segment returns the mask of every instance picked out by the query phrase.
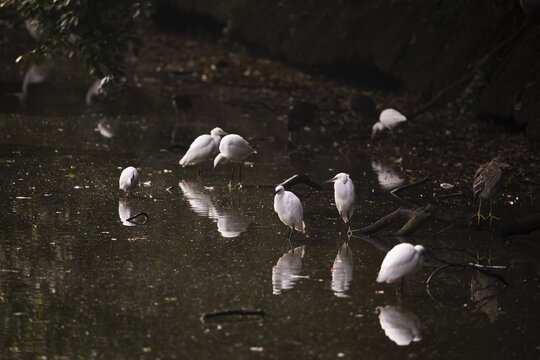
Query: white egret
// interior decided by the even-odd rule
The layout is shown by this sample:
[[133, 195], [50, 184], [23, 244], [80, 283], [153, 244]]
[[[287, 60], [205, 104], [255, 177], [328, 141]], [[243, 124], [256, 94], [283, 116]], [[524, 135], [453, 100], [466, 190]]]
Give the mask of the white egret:
[[379, 117], [379, 121], [374, 124], [372, 128], [372, 132], [371, 137], [373, 139], [376, 133], [381, 131], [387, 128], [393, 136], [392, 129], [400, 123], [407, 120], [406, 116], [405, 116], [395, 109], [390, 108], [382, 111]]
[[204, 134], [197, 137], [190, 146], [185, 155], [181, 159], [179, 163], [182, 167], [199, 164], [208, 160], [218, 151], [222, 137], [228, 134], [220, 128], [217, 127], [211, 130], [210, 134]]
[[139, 179], [139, 175], [137, 169], [131, 166], [126, 168], [122, 171], [119, 181], [119, 188], [124, 191], [128, 194], [135, 188], [137, 184]]
[[344, 173], [339, 173], [333, 178], [326, 181], [324, 183], [334, 182], [334, 193], [335, 203], [339, 214], [344, 223], [349, 223], [349, 231], [350, 229], [350, 219], [353, 215], [355, 198], [355, 190], [354, 185], [348, 174]]
[[421, 331], [421, 322], [415, 314], [398, 307], [388, 305], [384, 307], [377, 307], [379, 314], [379, 319], [381, 327], [384, 331], [387, 337], [399, 346], [408, 346], [412, 341], [417, 342], [422, 339], [420, 329]]
[[419, 245], [414, 246], [408, 243], [400, 243], [391, 249], [386, 255], [383, 261], [378, 275], [376, 281], [380, 283], [385, 282], [389, 283], [397, 281], [414, 272], [422, 265], [423, 261], [422, 254], [425, 250], [423, 246]]
[[[241, 162], [250, 155], [257, 152], [251, 147], [247, 141], [237, 134], [229, 134], [222, 138], [219, 148], [220, 153], [216, 157], [214, 160], [214, 169], [220, 164], [230, 162], [239, 162], [239, 181], [241, 184], [242, 170], [242, 166]], [[234, 176], [234, 163], [233, 168], [229, 185], [231, 184]]]
[[275, 188], [274, 197], [274, 209], [283, 223], [289, 228], [288, 233], [288, 238], [289, 244], [292, 250], [291, 238], [294, 231], [295, 230], [305, 233], [305, 224], [303, 220], [303, 210], [302, 205], [298, 197], [293, 193], [285, 190], [283, 186], [280, 185]]

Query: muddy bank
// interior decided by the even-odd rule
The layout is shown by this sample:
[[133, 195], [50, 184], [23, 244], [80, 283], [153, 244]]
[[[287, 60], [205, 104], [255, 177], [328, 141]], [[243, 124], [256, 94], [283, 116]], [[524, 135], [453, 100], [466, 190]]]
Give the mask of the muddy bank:
[[171, 18], [170, 10], [213, 18], [225, 27], [225, 31], [256, 48], [295, 64], [329, 73], [362, 86], [382, 88], [400, 88], [421, 94], [428, 99], [458, 80], [463, 80], [446, 98], [461, 98], [462, 106], [469, 106], [481, 115], [506, 121], [524, 128], [528, 137], [540, 138], [540, 87], [536, 78], [539, 68], [538, 58], [540, 27], [526, 15], [517, 1], [445, 1], [435, 3], [431, 1], [371, 1], [363, 2], [341, 1], [337, 3], [273, 1], [252, 2], [243, 0], [211, 1], [168, 0], [163, 2], [162, 12], [166, 10]]

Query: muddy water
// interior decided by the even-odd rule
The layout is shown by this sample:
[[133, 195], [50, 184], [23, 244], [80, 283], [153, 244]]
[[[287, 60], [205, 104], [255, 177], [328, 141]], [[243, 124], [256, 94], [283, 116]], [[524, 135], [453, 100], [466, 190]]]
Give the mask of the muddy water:
[[[297, 173], [306, 173], [319, 182], [341, 171], [349, 172], [357, 185], [358, 202], [352, 228], [365, 226], [401, 205], [387, 191], [405, 181], [407, 175], [363, 155], [348, 162], [315, 126], [310, 136], [321, 140], [294, 152], [287, 147], [285, 125], [271, 116], [244, 112], [223, 102], [213, 89], [202, 89], [191, 110], [180, 116], [169, 103], [170, 95], [152, 86], [127, 93], [120, 103], [84, 105], [85, 86], [72, 86], [38, 90], [37, 95], [0, 113], [1, 209], [0, 250], [0, 309], [3, 321], [0, 330], [3, 358], [194, 358], [306, 358], [422, 358], [538, 358], [540, 352], [538, 316], [538, 265], [525, 243], [507, 244], [492, 239], [488, 233], [453, 229], [437, 234], [449, 224], [429, 223], [407, 241], [422, 244], [438, 256], [457, 251], [454, 261], [498, 265], [506, 268], [491, 270], [508, 282], [469, 268], [448, 267], [433, 275], [429, 295], [424, 284], [439, 264], [431, 262], [407, 280], [399, 298], [393, 286], [374, 282], [385, 251], [398, 242], [387, 230], [369, 239], [346, 238], [344, 226], [338, 222], [331, 187], [317, 192], [302, 184], [292, 189], [303, 201], [307, 235], [293, 235], [294, 252], [287, 253], [286, 230], [272, 209], [272, 186]], [[244, 170], [243, 188], [227, 189], [230, 166], [212, 171], [209, 163], [200, 170], [179, 168], [180, 154], [165, 150], [172, 142], [188, 145], [194, 137], [217, 126], [248, 138], [258, 151]], [[139, 167], [141, 185], [129, 199], [117, 191], [120, 172], [126, 165]], [[264, 310], [265, 318], [224, 316], [201, 322], [201, 314], [227, 309]], [[142, 211], [150, 217], [144, 225], [136, 226], [125, 220]]]

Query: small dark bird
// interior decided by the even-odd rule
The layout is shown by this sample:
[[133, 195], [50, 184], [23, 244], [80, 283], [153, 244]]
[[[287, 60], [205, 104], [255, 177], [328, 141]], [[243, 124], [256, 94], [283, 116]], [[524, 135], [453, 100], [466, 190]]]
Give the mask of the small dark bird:
[[288, 115], [288, 123], [289, 141], [293, 142], [292, 139], [292, 133], [297, 132], [308, 124], [313, 122], [319, 109], [315, 104], [304, 102], [300, 102], [291, 109]]
[[473, 182], [473, 191], [475, 200], [479, 197], [479, 206], [477, 214], [478, 224], [480, 223], [480, 218], [486, 219], [481, 213], [482, 200], [490, 200], [490, 211], [487, 219], [489, 219], [491, 224], [493, 219], [501, 220], [493, 215], [492, 212], [493, 199], [497, 193], [501, 181], [502, 170], [510, 165], [504, 162], [503, 162], [501, 157], [497, 156], [489, 162], [484, 164], [479, 167], [475, 174]]

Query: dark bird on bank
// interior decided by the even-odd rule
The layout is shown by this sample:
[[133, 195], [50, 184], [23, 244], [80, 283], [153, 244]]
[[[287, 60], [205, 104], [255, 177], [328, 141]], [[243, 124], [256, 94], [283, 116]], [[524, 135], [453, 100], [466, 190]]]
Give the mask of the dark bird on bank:
[[298, 133], [298, 131], [314, 121], [319, 110], [319, 108], [314, 104], [306, 102], [300, 102], [291, 109], [288, 115], [288, 123], [289, 141], [292, 142], [292, 133], [294, 132]]
[[482, 200], [490, 200], [490, 210], [487, 219], [489, 219], [491, 224], [493, 219], [500, 219], [492, 215], [493, 198], [497, 195], [501, 181], [501, 176], [503, 172], [503, 169], [509, 167], [509, 164], [503, 162], [501, 156], [497, 156], [489, 162], [484, 164], [479, 167], [474, 176], [473, 185], [473, 192], [475, 200], [479, 198], [479, 206], [477, 214], [478, 224], [480, 223], [480, 218], [486, 219], [481, 213]]
[[363, 119], [374, 120], [378, 118], [378, 113], [376, 105], [372, 99], [368, 96], [363, 94], [353, 93], [348, 100], [348, 104], [349, 110], [353, 112], [355, 116], [359, 116]]
[[311, 180], [308, 174], [302, 174], [300, 175], [296, 174], [279, 184], [278, 185], [282, 186], [287, 190], [289, 190], [294, 185], [302, 183], [316, 190], [321, 190], [323, 189], [321, 185]]

